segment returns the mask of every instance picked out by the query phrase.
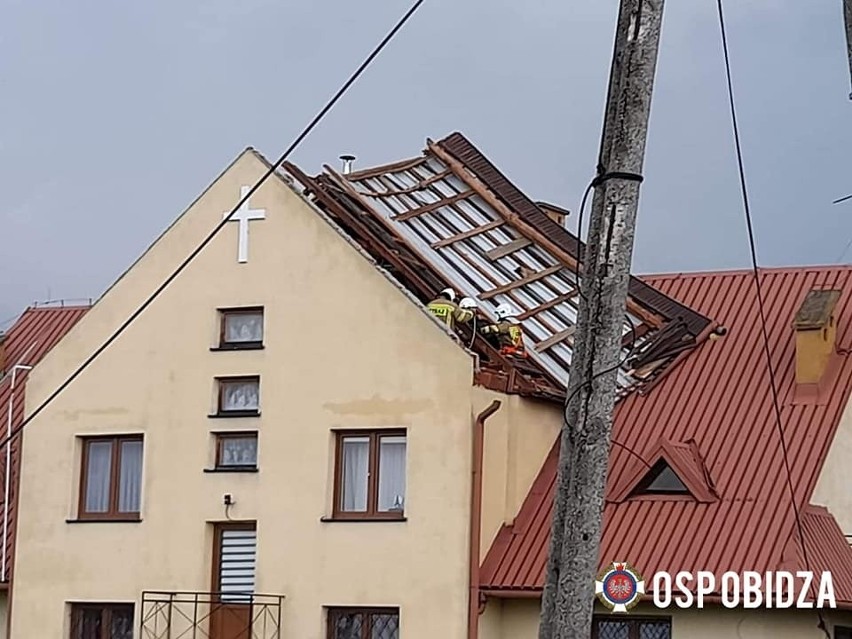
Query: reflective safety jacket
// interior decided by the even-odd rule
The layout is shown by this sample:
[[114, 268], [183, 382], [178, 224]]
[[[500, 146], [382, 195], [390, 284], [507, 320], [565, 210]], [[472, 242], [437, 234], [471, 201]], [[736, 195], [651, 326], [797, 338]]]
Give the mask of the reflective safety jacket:
[[496, 336], [501, 354], [511, 355], [519, 357], [526, 357], [526, 353], [523, 338], [523, 329], [521, 324], [517, 320], [509, 319], [504, 319], [497, 323], [484, 326], [481, 330], [482, 334]]
[[454, 328], [456, 322], [462, 323], [466, 323], [473, 319], [475, 312], [465, 309], [458, 308], [458, 305], [451, 301], [443, 298], [438, 298], [427, 305], [428, 310], [431, 312], [449, 327]]

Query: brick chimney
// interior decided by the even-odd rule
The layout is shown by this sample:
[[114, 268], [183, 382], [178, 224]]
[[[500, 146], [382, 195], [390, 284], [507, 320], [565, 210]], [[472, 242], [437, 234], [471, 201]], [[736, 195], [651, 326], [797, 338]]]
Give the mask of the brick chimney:
[[822, 381], [835, 353], [836, 341], [836, 325], [835, 308], [841, 294], [839, 290], [810, 290], [797, 311], [793, 324], [796, 336], [796, 385], [818, 385]]

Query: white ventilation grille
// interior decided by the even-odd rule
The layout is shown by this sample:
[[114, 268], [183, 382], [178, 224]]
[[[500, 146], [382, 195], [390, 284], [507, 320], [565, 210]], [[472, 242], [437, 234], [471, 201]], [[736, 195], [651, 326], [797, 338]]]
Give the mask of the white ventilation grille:
[[255, 586], [256, 554], [256, 530], [223, 530], [221, 540], [220, 572], [219, 579], [222, 602], [250, 602]]

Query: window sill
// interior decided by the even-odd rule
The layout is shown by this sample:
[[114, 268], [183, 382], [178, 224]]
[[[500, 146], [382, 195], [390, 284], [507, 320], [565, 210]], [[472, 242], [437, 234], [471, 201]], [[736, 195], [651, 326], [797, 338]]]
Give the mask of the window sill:
[[66, 524], [102, 524], [125, 523], [141, 523], [142, 519], [139, 517], [124, 517], [122, 518], [88, 518], [66, 519]]
[[320, 518], [320, 521], [324, 523], [390, 523], [407, 522], [408, 518], [403, 515], [402, 516], [388, 517], [377, 517], [373, 516], [357, 517], [329, 517], [325, 516]]
[[203, 473], [258, 473], [260, 468], [256, 467], [227, 467], [207, 468], [203, 469]]
[[237, 351], [262, 350], [266, 347], [261, 343], [247, 343], [245, 344], [226, 344], [210, 347], [210, 352]]
[[217, 413], [208, 414], [208, 418], [213, 419], [242, 418], [260, 417], [260, 411], [233, 411], [229, 412]]

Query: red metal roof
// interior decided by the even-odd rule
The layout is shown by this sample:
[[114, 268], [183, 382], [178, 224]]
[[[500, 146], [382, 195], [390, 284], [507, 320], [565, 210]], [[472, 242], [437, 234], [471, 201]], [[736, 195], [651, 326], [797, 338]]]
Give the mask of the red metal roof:
[[[637, 452], [651, 466], [662, 441], [692, 445], [716, 494], [713, 501], [654, 497], [624, 498], [623, 476], [636, 466], [631, 454], [614, 445], [611, 453], [600, 564], [628, 560], [647, 576], [658, 571], [717, 571], [775, 570], [791, 561], [804, 570], [782, 458], [761, 337], [754, 281], [751, 270], [646, 277], [648, 284], [728, 328], [727, 336], [705, 342], [674, 368], [646, 395], [633, 394], [620, 401], [612, 438]], [[852, 388], [852, 267], [761, 269], [761, 279], [796, 500], [802, 512], [811, 570], [831, 569], [839, 601], [852, 606], [852, 552], [830, 513], [809, 508], [810, 499]], [[502, 527], [481, 568], [482, 588], [492, 591], [535, 591], [543, 588], [558, 452], [558, 441], [535, 481], [513, 525]], [[813, 288], [837, 288], [843, 291], [836, 310], [838, 321], [838, 366], [822, 403], [795, 401], [795, 343], [792, 320], [806, 293]]]
[[[0, 379], [0, 441], [6, 437], [8, 423], [8, 407], [11, 398], [13, 404], [12, 417], [12, 431], [22, 422], [24, 415], [24, 396], [26, 371], [17, 372], [13, 399], [11, 385], [11, 369], [17, 364], [34, 366], [59, 342], [85, 313], [89, 307], [84, 306], [28, 308], [6, 334], [5, 349], [5, 362], [0, 369], [0, 374], [8, 373]], [[14, 438], [11, 448], [11, 472], [12, 478], [10, 494], [8, 554], [9, 559], [14, 556], [14, 538], [17, 495], [20, 438]], [[0, 514], [4, 506], [5, 448], [0, 453]], [[7, 563], [6, 575], [0, 575], [0, 581], [7, 582], [11, 571]]]

